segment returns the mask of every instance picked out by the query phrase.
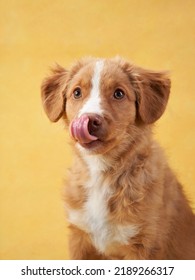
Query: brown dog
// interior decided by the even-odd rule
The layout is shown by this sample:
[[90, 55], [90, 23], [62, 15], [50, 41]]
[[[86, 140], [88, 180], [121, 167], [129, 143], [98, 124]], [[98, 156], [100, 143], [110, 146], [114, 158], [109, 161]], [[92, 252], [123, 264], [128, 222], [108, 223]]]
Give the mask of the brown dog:
[[62, 118], [69, 128], [75, 153], [75, 159], [66, 186], [65, 199], [70, 227], [70, 255], [72, 259], [195, 259], [195, 217], [184, 195], [180, 184], [168, 165], [161, 149], [152, 138], [151, 128], [153, 123], [160, 118], [164, 111], [169, 97], [170, 87], [170, 81], [165, 73], [149, 71], [133, 65], [119, 58], [111, 59], [96, 59], [91, 58], [81, 60], [72, 67], [69, 71], [57, 65], [52, 74], [44, 80], [42, 86], [42, 98], [45, 111], [51, 121], [55, 122]]

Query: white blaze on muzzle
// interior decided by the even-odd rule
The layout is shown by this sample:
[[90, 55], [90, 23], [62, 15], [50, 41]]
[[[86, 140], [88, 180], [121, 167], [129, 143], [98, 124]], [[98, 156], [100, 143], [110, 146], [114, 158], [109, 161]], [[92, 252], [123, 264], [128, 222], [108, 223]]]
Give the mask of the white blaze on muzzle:
[[89, 97], [80, 110], [78, 114], [78, 117], [82, 116], [83, 114], [90, 113], [94, 113], [99, 115], [102, 116], [103, 112], [103, 110], [101, 104], [101, 97], [100, 88], [101, 76], [104, 65], [104, 60], [99, 60], [95, 63], [94, 67], [94, 71], [93, 76], [91, 81], [92, 85], [91, 91]]
[[104, 66], [104, 60], [99, 60], [95, 63], [94, 67], [94, 71], [93, 76], [91, 81], [92, 85], [92, 88], [89, 97], [80, 110], [77, 116], [79, 116], [73, 120], [70, 125], [70, 133], [73, 138], [81, 144], [90, 143], [98, 139], [99, 138], [95, 136], [90, 134], [89, 129], [89, 123], [90, 119], [88, 115], [89, 114], [97, 114], [102, 117], [103, 111], [101, 105], [100, 85], [101, 77], [101, 73]]

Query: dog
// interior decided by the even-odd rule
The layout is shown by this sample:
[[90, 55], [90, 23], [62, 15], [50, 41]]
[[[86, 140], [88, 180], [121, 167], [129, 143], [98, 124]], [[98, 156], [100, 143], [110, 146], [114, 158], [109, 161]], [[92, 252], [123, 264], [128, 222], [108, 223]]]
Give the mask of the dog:
[[57, 64], [50, 75], [43, 80], [41, 90], [43, 106], [47, 115], [52, 122], [62, 119], [71, 136], [71, 142], [75, 157], [66, 184], [64, 198], [66, 207], [70, 233], [69, 243], [70, 259], [118, 259], [122, 260], [163, 259], [195, 259], [195, 216], [184, 194], [181, 186], [168, 164], [162, 150], [152, 137], [152, 126], [161, 117], [164, 112], [169, 98], [171, 83], [167, 72], [150, 71], [137, 66], [119, 57], [110, 59], [86, 58], [77, 61], [69, 71]]

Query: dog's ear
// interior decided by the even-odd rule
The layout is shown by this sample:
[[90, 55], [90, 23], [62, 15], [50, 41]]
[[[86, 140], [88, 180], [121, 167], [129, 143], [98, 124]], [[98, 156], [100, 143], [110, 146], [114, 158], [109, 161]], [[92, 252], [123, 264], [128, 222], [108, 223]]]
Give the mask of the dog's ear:
[[67, 76], [68, 72], [62, 67], [58, 65], [56, 65], [52, 70], [52, 71], [51, 75], [45, 78], [42, 83], [41, 88], [41, 94], [43, 106], [46, 113], [49, 119], [53, 122], [55, 122], [59, 120], [62, 116], [64, 112], [65, 108], [65, 93], [64, 93], [67, 81]]
[[154, 122], [159, 119], [165, 110], [168, 101], [170, 90], [171, 83], [169, 78], [167, 72], [157, 72], [149, 70], [144, 69], [140, 67], [138, 67], [119, 58], [118, 60], [122, 68], [128, 75], [134, 90], [136, 96], [137, 112], [137, 119], [142, 122], [146, 124], [150, 124]]
[[135, 66], [131, 73], [132, 81], [136, 96], [138, 118], [143, 122], [147, 124], [153, 123], [160, 118], [165, 110], [168, 101], [170, 90], [171, 83], [168, 77], [167, 72], [156, 72], [148, 70], [143, 69]]

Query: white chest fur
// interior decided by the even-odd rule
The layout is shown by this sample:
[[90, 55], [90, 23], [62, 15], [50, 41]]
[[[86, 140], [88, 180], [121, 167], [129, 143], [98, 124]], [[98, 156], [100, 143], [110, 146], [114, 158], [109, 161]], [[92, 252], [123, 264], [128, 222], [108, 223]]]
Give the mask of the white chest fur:
[[105, 170], [105, 165], [99, 157], [90, 156], [92, 157], [86, 157], [86, 161], [88, 165], [90, 172], [91, 178], [86, 184], [88, 194], [88, 198], [82, 209], [76, 210], [70, 208], [68, 212], [69, 216], [69, 221], [85, 231], [88, 232], [91, 238], [94, 245], [100, 252], [104, 252], [107, 246], [111, 245], [114, 241], [122, 244], [127, 244], [129, 239], [135, 235], [139, 231], [135, 225], [130, 225], [126, 226], [118, 224], [114, 224], [109, 221], [109, 217], [108, 213], [107, 202], [112, 194], [111, 188], [110, 187], [104, 178], [102, 170]]

